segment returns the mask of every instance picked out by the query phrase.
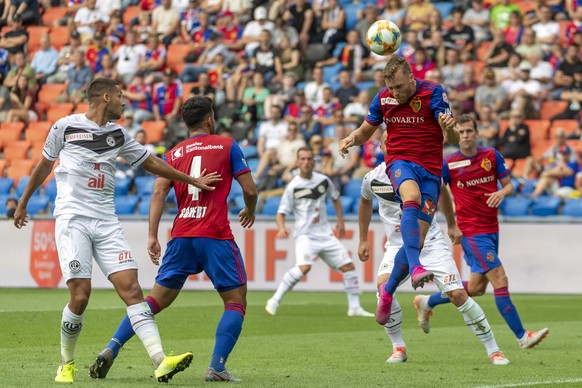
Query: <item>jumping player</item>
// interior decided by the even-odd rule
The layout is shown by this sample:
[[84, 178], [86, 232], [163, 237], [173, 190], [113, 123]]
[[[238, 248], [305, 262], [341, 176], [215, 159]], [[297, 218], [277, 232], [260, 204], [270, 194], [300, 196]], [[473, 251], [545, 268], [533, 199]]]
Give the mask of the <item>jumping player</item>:
[[406, 60], [395, 55], [388, 62], [384, 70], [385, 87], [378, 92], [371, 104], [367, 118], [358, 129], [340, 142], [340, 154], [345, 155], [350, 147], [363, 144], [383, 121], [387, 125], [386, 156], [386, 171], [395, 190], [397, 200], [402, 203], [402, 213], [401, 226], [403, 245], [396, 256], [394, 270], [386, 283], [380, 286], [380, 301], [376, 313], [376, 321], [382, 325], [389, 321], [392, 296], [401, 280], [411, 273], [412, 284], [415, 289], [423, 286], [425, 282], [432, 280], [434, 274], [424, 268], [420, 262], [419, 255], [436, 208], [441, 184], [443, 141], [458, 144], [458, 135], [454, 130], [455, 122], [451, 114], [446, 94], [441, 86], [431, 82], [414, 78], [410, 66]]
[[[521, 348], [533, 348], [549, 333], [548, 327], [537, 331], [525, 331], [519, 315], [510, 298], [507, 276], [498, 256], [499, 233], [498, 214], [498, 207], [506, 196], [513, 194], [513, 188], [505, 161], [501, 154], [493, 148], [477, 147], [478, 132], [476, 122], [470, 115], [459, 116], [457, 130], [460, 135], [460, 150], [448, 156], [443, 164], [443, 180], [451, 189], [456, 207], [458, 227], [455, 223], [448, 192], [443, 189], [443, 211], [450, 214], [447, 218], [448, 232], [454, 244], [461, 242], [466, 263], [471, 269], [470, 281], [465, 285], [470, 296], [483, 296], [490, 281], [493, 286], [495, 301], [499, 312], [515, 335]], [[425, 333], [430, 332], [429, 320], [432, 308], [439, 304], [448, 303], [450, 299], [442, 298], [438, 293], [430, 296], [419, 296], [415, 297], [419, 323]], [[503, 188], [498, 190], [498, 180]]]
[[[190, 138], [180, 143], [165, 155], [167, 164], [196, 177], [207, 170], [217, 171], [224, 180], [215, 185], [216, 190], [210, 195], [190, 185], [178, 183], [159, 177], [156, 180], [150, 206], [148, 252], [153, 263], [159, 265], [161, 249], [158, 239], [158, 230], [165, 199], [170, 189], [174, 187], [178, 203], [178, 213], [174, 221], [170, 240], [157, 275], [155, 284], [146, 300], [155, 315], [170, 305], [178, 295], [189, 275], [205, 272], [224, 301], [224, 312], [216, 330], [215, 345], [211, 361], [205, 377], [206, 381], [241, 381], [226, 371], [225, 364], [240, 335], [246, 309], [247, 278], [242, 255], [234, 239], [228, 219], [227, 197], [230, 191], [233, 177], [242, 186], [245, 207], [239, 214], [239, 220], [244, 229], [251, 227], [255, 219], [255, 210], [258, 194], [242, 152], [234, 139], [214, 135], [215, 122], [212, 101], [206, 97], [198, 96], [187, 99], [182, 108], [182, 116], [190, 132]], [[94, 378], [105, 378], [120, 349], [134, 334], [125, 317], [106, 348], [97, 356], [96, 360], [90, 367], [90, 375]]]

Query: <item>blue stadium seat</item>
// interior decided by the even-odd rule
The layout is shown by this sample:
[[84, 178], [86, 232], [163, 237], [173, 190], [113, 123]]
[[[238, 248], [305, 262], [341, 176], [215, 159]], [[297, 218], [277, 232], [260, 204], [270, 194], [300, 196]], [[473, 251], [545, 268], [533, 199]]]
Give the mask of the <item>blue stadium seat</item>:
[[536, 198], [531, 208], [532, 215], [539, 216], [550, 216], [558, 214], [558, 209], [561, 203], [561, 198], [557, 197], [545, 196], [541, 196]]
[[262, 208], [262, 214], [265, 215], [276, 215], [281, 201], [281, 196], [272, 196], [274, 197], [269, 197], [265, 199], [265, 202]]
[[117, 196], [123, 196], [128, 194], [128, 191], [132, 181], [130, 178], [116, 178], [115, 181], [115, 188], [114, 195]]
[[[342, 208], [344, 215], [352, 213], [351, 212], [354, 201], [353, 197], [341, 196], [340, 199], [341, 205], [342, 203]], [[331, 199], [328, 199], [327, 204], [327, 215], [332, 216], [336, 216], [336, 212], [332, 202]]]
[[9, 194], [13, 185], [14, 181], [12, 178], [0, 178], [0, 194]]
[[331, 84], [338, 81], [338, 74], [340, 70], [341, 70], [343, 66], [342, 63], [336, 63], [336, 64], [325, 66], [322, 68], [323, 72], [323, 78], [325, 83]]
[[332, 54], [333, 57], [339, 57], [340, 54], [343, 49], [347, 44], [346, 42], [340, 42], [336, 44], [336, 46], [333, 51]]
[[114, 198], [115, 206], [115, 210], [117, 215], [130, 215], [134, 214], [136, 206], [140, 198], [136, 195], [126, 195], [124, 196], [118, 196]]
[[435, 2], [437, 3], [433, 3], [434, 7], [440, 12], [442, 19], [442, 20], [446, 20], [451, 14], [454, 6], [452, 2]]
[[565, 204], [563, 208], [563, 215], [567, 216], [576, 217], [582, 217], [582, 199], [568, 199]]
[[149, 211], [150, 203], [151, 196], [142, 196], [138, 205], [138, 214], [143, 215], [149, 215]]
[[253, 145], [247, 145], [245, 146], [241, 146], [241, 151], [242, 149], [243, 154], [246, 159], [251, 158], [257, 157], [258, 155], [257, 147]]
[[176, 199], [176, 194], [174, 188], [172, 187], [168, 193], [166, 197], [166, 202], [174, 201], [175, 203]]
[[517, 197], [509, 197], [504, 200], [505, 204], [503, 210], [503, 214], [506, 216], [528, 216], [528, 212], [530, 207], [532, 203], [531, 199], [524, 197]]
[[362, 179], [350, 179], [346, 185], [345, 186], [343, 191], [343, 195], [347, 197], [351, 197], [354, 201], [359, 201], [361, 194]]
[[[31, 177], [21, 177], [17, 186], [16, 187], [16, 193], [17, 197], [21, 197], [23, 193], [30, 178]], [[40, 186], [33, 194], [33, 196], [41, 195], [40, 194]]]
[[49, 181], [45, 187], [45, 195], [47, 195], [50, 201], [54, 203], [56, 199], [57, 193], [57, 188], [56, 181], [54, 178]]
[[178, 210], [178, 206], [176, 197], [175, 196], [171, 197], [169, 195], [166, 199], [166, 204], [165, 211], [169, 214], [173, 215], [177, 214]]
[[259, 159], [257, 158], [251, 158], [247, 160], [247, 164], [249, 168], [250, 168], [252, 172], [256, 172], [257, 169], [259, 164]]
[[6, 201], [9, 199], [7, 198], [12, 198], [17, 199], [17, 197], [13, 195], [4, 194], [0, 194], [0, 213], [1, 215], [5, 215], [6, 213]]
[[135, 178], [134, 181], [137, 190], [137, 194], [141, 197], [147, 196], [151, 196], [153, 190], [154, 184], [156, 177], [154, 176], [141, 176]]
[[539, 180], [540, 179], [530, 179], [526, 180], [521, 190], [521, 193], [524, 195], [528, 195], [533, 193], [537, 184]]
[[365, 8], [365, 4], [360, 2], [360, 3], [345, 4], [343, 7], [346, 15], [346, 19], [345, 23], [347, 31], [354, 29], [358, 21], [358, 10], [362, 10]]
[[242, 195], [243, 193], [242, 187], [240, 185], [234, 178], [231, 186], [231, 190], [228, 196], [227, 201], [230, 202], [237, 196]]
[[27, 212], [32, 215], [36, 215], [40, 212], [46, 212], [50, 201], [48, 196], [44, 195], [36, 195], [31, 197], [27, 205]]

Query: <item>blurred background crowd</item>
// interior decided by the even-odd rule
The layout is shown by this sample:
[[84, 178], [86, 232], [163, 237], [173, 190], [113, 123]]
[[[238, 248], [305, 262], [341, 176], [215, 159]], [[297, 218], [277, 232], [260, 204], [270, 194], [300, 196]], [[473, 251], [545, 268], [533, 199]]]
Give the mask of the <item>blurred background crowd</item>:
[[[580, 156], [582, 152], [580, 105], [582, 101], [582, 0], [539, 0], [507, 1], [461, 0], [437, 2], [422, 0], [99, 0], [0, 0], [0, 150], [0, 207], [10, 198], [18, 197], [32, 169], [41, 156], [44, 140], [53, 122], [66, 115], [87, 110], [85, 90], [92, 79], [105, 76], [121, 82], [127, 101], [121, 122], [134, 137], [159, 156], [189, 135], [180, 117], [181, 104], [192, 95], [206, 95], [214, 100], [218, 134], [235, 138], [241, 145], [263, 197], [260, 207], [266, 215], [274, 210], [285, 183], [293, 177], [296, 149], [309, 144], [317, 153], [317, 170], [330, 176], [341, 188], [347, 213], [357, 207], [361, 178], [382, 161], [379, 132], [346, 159], [340, 158], [337, 143], [364, 120], [371, 100], [384, 84], [382, 73], [387, 58], [370, 52], [365, 42], [366, 30], [378, 19], [392, 20], [402, 30], [402, 45], [396, 54], [408, 58], [415, 76], [444, 85], [454, 115], [471, 114], [478, 120], [481, 145], [498, 148], [507, 159], [520, 195], [501, 210], [508, 215], [582, 215]], [[119, 214], [146, 213], [154, 178], [120, 160], [118, 166]], [[54, 197], [52, 176], [37, 196], [39, 212], [48, 212]], [[233, 212], [242, 203], [235, 189], [230, 199]]]

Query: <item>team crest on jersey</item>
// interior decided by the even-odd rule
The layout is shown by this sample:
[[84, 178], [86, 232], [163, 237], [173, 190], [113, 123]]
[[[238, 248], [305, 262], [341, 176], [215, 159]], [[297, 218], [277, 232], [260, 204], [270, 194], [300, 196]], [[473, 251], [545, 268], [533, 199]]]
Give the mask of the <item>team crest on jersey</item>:
[[413, 99], [410, 103], [411, 108], [412, 108], [415, 113], [419, 112], [419, 111], [421, 108], [422, 103], [421, 100], [417, 99]]
[[401, 170], [399, 169], [397, 169], [394, 175], [395, 175], [395, 178], [399, 178], [401, 175]]
[[493, 262], [495, 258], [494, 257], [494, 256], [492, 252], [488, 252], [486, 256], [487, 260], [491, 262]]
[[491, 162], [488, 158], [484, 158], [481, 163], [481, 167], [487, 171], [488, 172], [490, 171], [492, 167], [492, 163]]
[[430, 217], [433, 217], [436, 209], [432, 199], [427, 199], [424, 204], [424, 206], [422, 212], [426, 214]]
[[183, 148], [181, 147], [172, 152], [172, 160], [176, 160], [182, 157], [183, 155]]
[[108, 135], [106, 139], [106, 143], [111, 147], [114, 147], [116, 143], [114, 136], [110, 135]]

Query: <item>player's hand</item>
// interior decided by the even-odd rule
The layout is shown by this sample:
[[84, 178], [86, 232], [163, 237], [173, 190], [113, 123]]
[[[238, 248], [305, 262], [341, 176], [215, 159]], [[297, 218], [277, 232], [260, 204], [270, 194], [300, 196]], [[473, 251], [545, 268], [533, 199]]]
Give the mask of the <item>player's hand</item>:
[[14, 215], [14, 225], [19, 229], [20, 229], [28, 224], [27, 211], [26, 207], [22, 206], [19, 204], [16, 209]]
[[339, 239], [343, 239], [345, 236], [345, 225], [343, 221], [338, 221], [336, 225], [336, 229], [338, 234]]
[[216, 172], [211, 173], [206, 175], [206, 169], [204, 169], [198, 178], [192, 178], [195, 182], [191, 184], [200, 189], [211, 191], [215, 190], [215, 187], [209, 185], [222, 180], [221, 176]]
[[484, 195], [488, 197], [486, 204], [491, 208], [497, 208], [501, 203], [505, 197], [504, 191], [500, 190], [492, 193], [485, 193]]
[[161, 256], [161, 247], [157, 238], [153, 238], [151, 236], [148, 241], [147, 248], [150, 259], [154, 265], [159, 265], [159, 261]]
[[462, 233], [456, 223], [453, 225], [448, 227], [448, 234], [454, 246], [461, 243], [462, 236]]
[[255, 214], [250, 212], [245, 206], [239, 213], [239, 221], [242, 227], [244, 228], [248, 228], [252, 227], [255, 221]]
[[456, 122], [452, 115], [448, 114], [445, 114], [441, 112], [439, 115], [438, 120], [439, 124], [443, 130], [447, 130], [447, 131], [451, 130], [455, 128]]
[[277, 233], [276, 238], [281, 239], [283, 239], [289, 237], [289, 230], [286, 228], [280, 228]]
[[353, 146], [355, 144], [355, 140], [354, 136], [351, 135], [341, 140], [339, 144], [339, 149], [340, 155], [343, 159], [349, 152], [349, 148]]
[[360, 241], [359, 244], [358, 249], [358, 253], [359, 259], [363, 262], [367, 261], [369, 258], [369, 253], [370, 249], [369, 242], [367, 241]]

